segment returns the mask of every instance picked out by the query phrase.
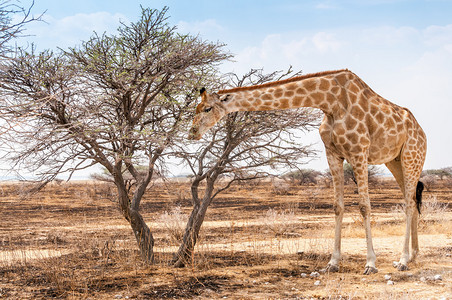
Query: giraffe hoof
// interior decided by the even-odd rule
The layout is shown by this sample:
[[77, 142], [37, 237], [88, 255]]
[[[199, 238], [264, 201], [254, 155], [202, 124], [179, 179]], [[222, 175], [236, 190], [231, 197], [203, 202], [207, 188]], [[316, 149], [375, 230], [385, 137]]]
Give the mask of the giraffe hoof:
[[334, 273], [339, 272], [339, 266], [337, 265], [329, 264], [323, 269], [319, 271], [322, 273]]
[[364, 271], [363, 274], [366, 275], [374, 274], [378, 272], [378, 269], [374, 267], [370, 266], [366, 266]]
[[397, 268], [398, 271], [406, 271], [408, 270], [408, 266], [405, 264], [403, 264], [399, 262], [394, 262], [393, 265], [396, 269]]

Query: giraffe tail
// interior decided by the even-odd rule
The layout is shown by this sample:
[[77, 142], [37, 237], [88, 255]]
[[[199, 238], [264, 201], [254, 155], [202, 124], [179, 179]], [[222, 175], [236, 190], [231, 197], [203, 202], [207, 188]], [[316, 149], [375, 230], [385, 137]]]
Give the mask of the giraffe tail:
[[422, 193], [424, 189], [424, 184], [420, 181], [418, 181], [416, 189], [416, 203], [417, 209], [420, 215], [421, 212], [422, 198]]

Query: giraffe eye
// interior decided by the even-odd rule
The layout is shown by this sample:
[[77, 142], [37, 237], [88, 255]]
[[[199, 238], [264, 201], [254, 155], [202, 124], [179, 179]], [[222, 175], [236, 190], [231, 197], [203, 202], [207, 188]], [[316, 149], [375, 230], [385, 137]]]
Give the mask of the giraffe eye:
[[205, 112], [207, 113], [211, 111], [212, 109], [210, 106], [209, 108], [205, 108], [204, 111]]

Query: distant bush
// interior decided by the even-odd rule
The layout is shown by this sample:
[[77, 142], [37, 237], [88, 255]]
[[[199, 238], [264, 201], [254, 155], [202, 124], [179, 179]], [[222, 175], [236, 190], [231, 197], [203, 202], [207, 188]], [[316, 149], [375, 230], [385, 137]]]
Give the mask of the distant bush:
[[430, 192], [434, 187], [437, 183], [437, 177], [433, 175], [423, 175], [420, 179], [424, 185], [425, 189]]
[[442, 181], [446, 180], [446, 184], [450, 184], [448, 183], [452, 181], [452, 167], [446, 167], [448, 168], [434, 169], [424, 170], [421, 175], [421, 179], [420, 179], [424, 184], [426, 191], [431, 191], [437, 184], [440, 179]]
[[422, 176], [428, 176], [428, 175], [437, 177], [441, 180], [447, 179], [448, 178], [452, 178], [452, 167], [446, 167], [448, 168], [434, 169], [425, 170], [422, 172]]
[[[357, 186], [357, 182], [354, 173], [353, 168], [351, 164], [345, 161], [344, 166], [344, 183], [347, 184], [355, 183]], [[378, 180], [378, 174], [382, 173], [381, 172], [381, 169], [377, 166], [373, 165], [369, 165], [368, 168], [368, 182], [371, 183], [376, 183]], [[329, 170], [326, 170], [322, 175], [322, 176], [326, 182], [333, 179]]]
[[288, 173], [283, 176], [283, 178], [290, 180], [293, 184], [308, 185], [306, 184], [317, 184], [319, 179], [322, 175], [321, 171], [317, 171], [312, 169], [302, 169], [294, 171]]
[[275, 179], [272, 179], [272, 190], [274, 194], [279, 195], [289, 195], [290, 193], [291, 185], [287, 182], [283, 180], [279, 179], [280, 180]]

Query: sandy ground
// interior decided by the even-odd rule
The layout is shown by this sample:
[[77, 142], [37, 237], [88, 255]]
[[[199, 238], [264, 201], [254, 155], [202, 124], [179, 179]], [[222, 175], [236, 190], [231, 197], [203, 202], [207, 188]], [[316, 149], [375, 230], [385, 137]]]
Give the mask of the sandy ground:
[[[201, 236], [192, 265], [179, 269], [168, 266], [169, 261], [179, 245], [171, 237], [171, 233], [162, 216], [176, 205], [180, 207], [184, 216], [190, 212], [190, 200], [165, 190], [167, 185], [149, 192], [143, 210], [145, 218], [155, 237], [156, 264], [150, 267], [142, 264], [129, 225], [120, 215], [114, 202], [105, 200], [109, 190], [92, 182], [52, 186], [32, 197], [24, 197], [20, 186], [8, 184], [0, 186], [0, 299], [46, 299], [50, 298], [91, 299], [311, 299], [452, 299], [452, 211], [447, 206], [452, 197], [452, 188], [442, 187], [425, 195], [425, 199], [439, 199], [445, 208], [438, 213], [425, 211], [420, 229], [420, 254], [407, 272], [400, 272], [392, 267], [392, 262], [399, 259], [403, 240], [403, 218], [393, 208], [399, 204], [400, 193], [393, 182], [387, 182], [370, 190], [373, 203], [372, 226], [379, 273], [368, 276], [361, 275], [365, 265], [366, 247], [353, 187], [348, 188], [343, 231], [342, 248], [343, 258], [339, 273], [316, 274], [327, 263], [332, 250], [334, 222], [329, 188], [296, 186], [286, 195], [274, 195], [268, 183], [246, 188], [236, 187], [215, 201], [210, 208], [202, 229]], [[280, 213], [278, 218], [268, 219], [269, 209]], [[173, 190], [188, 188], [185, 183], [177, 183]], [[275, 229], [285, 228], [276, 234]]]

